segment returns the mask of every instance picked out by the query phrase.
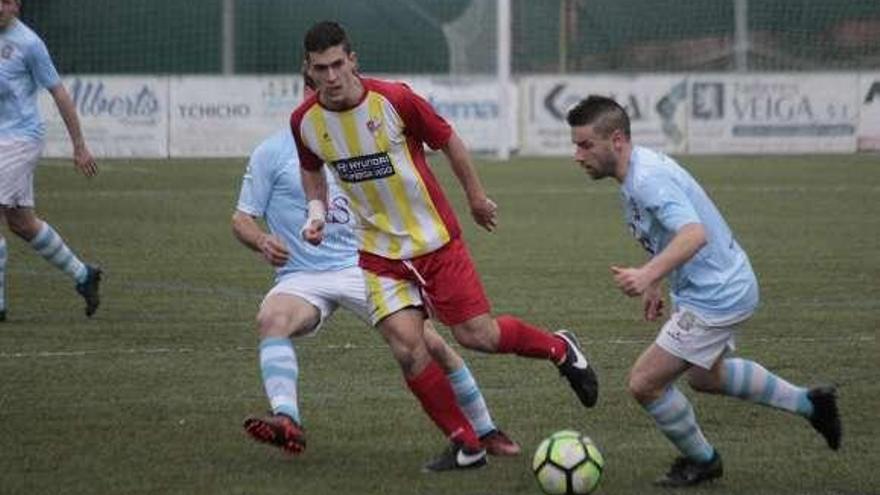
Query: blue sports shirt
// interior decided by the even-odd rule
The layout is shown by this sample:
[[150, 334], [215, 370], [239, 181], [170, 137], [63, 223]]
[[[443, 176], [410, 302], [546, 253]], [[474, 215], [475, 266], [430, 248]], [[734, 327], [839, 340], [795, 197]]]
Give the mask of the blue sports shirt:
[[41, 38], [22, 22], [16, 19], [6, 29], [0, 30], [0, 137], [26, 137], [42, 139], [45, 131], [38, 107], [37, 94], [39, 87], [52, 88], [61, 82], [47, 49]]
[[711, 324], [722, 325], [735, 322], [748, 316], [757, 308], [759, 296], [757, 280], [745, 251], [741, 248], [720, 212], [702, 188], [690, 174], [670, 157], [643, 147], [635, 146], [632, 153], [627, 174], [621, 188], [625, 219], [633, 235], [652, 256], [661, 252], [684, 225], [694, 223], [702, 224], [708, 241], [692, 258], [669, 274], [668, 280], [674, 305], [695, 310]]
[[307, 201], [302, 187], [299, 161], [292, 135], [289, 129], [283, 129], [262, 142], [252, 154], [242, 183], [237, 209], [251, 216], [264, 218], [270, 231], [282, 239], [290, 251], [290, 258], [284, 266], [276, 268], [276, 281], [293, 272], [337, 270], [357, 266], [358, 258], [357, 250], [358, 241], [353, 231], [356, 220], [348, 201], [331, 176], [327, 175], [328, 189], [328, 208], [323, 242], [318, 246], [311, 245], [302, 238], [300, 231], [307, 218]]

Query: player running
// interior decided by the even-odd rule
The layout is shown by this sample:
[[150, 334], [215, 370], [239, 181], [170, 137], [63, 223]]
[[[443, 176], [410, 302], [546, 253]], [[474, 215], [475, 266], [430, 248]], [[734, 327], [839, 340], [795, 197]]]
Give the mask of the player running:
[[[486, 195], [462, 140], [428, 103], [403, 84], [358, 76], [357, 60], [344, 29], [336, 22], [318, 22], [307, 32], [304, 41], [307, 73], [316, 83], [317, 93], [303, 102], [291, 115], [291, 126], [302, 166], [303, 184], [309, 203], [309, 215], [302, 232], [308, 241], [319, 245], [324, 239], [328, 188], [322, 168], [326, 162], [358, 218], [359, 264], [365, 269], [371, 322], [385, 334], [406, 342], [420, 339], [427, 309], [451, 330], [457, 341], [467, 348], [489, 353], [509, 353], [552, 361], [572, 386], [581, 402], [588, 407], [595, 405], [599, 391], [596, 377], [573, 333], [563, 330], [553, 334], [508, 315], [493, 318], [482, 284], [463, 240], [457, 218], [425, 159], [424, 144], [443, 152], [464, 189], [475, 221], [490, 232], [497, 225], [496, 206]], [[480, 448], [476, 435], [467, 431], [439, 458], [458, 466]], [[420, 380], [424, 370], [411, 368], [408, 375]]]
[[[299, 366], [292, 337], [314, 335], [339, 306], [348, 309], [365, 322], [369, 321], [363, 272], [357, 265], [357, 241], [353, 232], [354, 218], [347, 200], [330, 180], [326, 241], [317, 247], [304, 242], [299, 230], [306, 217], [306, 200], [301, 186], [299, 166], [291, 133], [286, 128], [265, 140], [253, 153], [243, 179], [237, 208], [232, 221], [235, 235], [244, 245], [260, 253], [276, 270], [276, 283], [264, 299], [257, 317], [260, 338], [259, 359], [264, 387], [272, 408], [271, 416], [251, 416], [244, 421], [245, 430], [256, 440], [276, 445], [291, 453], [300, 453], [306, 446], [298, 402], [297, 382]], [[423, 339], [408, 347], [389, 339], [393, 353], [403, 369], [418, 367], [427, 370], [415, 378], [407, 378], [407, 384], [422, 404], [424, 409], [446, 435], [456, 439], [455, 425], [461, 421], [468, 421], [479, 437], [481, 444], [490, 455], [518, 455], [521, 447], [496, 427], [477, 384], [462, 358], [426, 322]], [[452, 469], [453, 465], [431, 463], [425, 469], [436, 471]], [[485, 454], [481, 452], [470, 468], [485, 465]], [[268, 232], [259, 225], [258, 219], [265, 219]], [[447, 416], [456, 418], [452, 423]]]
[[736, 327], [752, 315], [760, 302], [757, 280], [748, 258], [717, 208], [695, 179], [670, 157], [631, 143], [630, 122], [625, 110], [610, 98], [591, 96], [570, 109], [567, 118], [576, 149], [574, 159], [594, 180], [612, 176], [621, 186], [621, 197], [628, 228], [650, 255], [650, 261], [639, 267], [611, 267], [615, 283], [628, 297], [642, 296], [645, 320], [655, 321], [663, 316], [662, 281], [668, 279], [673, 310], [653, 344], [644, 351], [630, 370], [628, 389], [682, 455], [656, 483], [663, 486], [689, 486], [723, 476], [721, 455], [703, 436], [690, 401], [673, 384], [685, 374], [691, 387], [699, 392], [727, 395], [791, 412], [806, 418], [834, 451], [840, 447], [841, 427], [834, 387], [803, 388], [791, 384], [753, 361], [732, 356]]
[[[86, 264], [80, 260], [51, 225], [37, 217], [34, 211], [34, 172], [43, 149], [45, 129], [37, 106], [37, 92], [40, 87], [48, 89], [63, 119], [73, 145], [75, 168], [88, 178], [97, 174], [97, 166], [85, 143], [74, 103], [62, 83], [45, 45], [38, 35], [18, 19], [20, 0], [0, 0], [0, 211], [11, 231], [29, 244], [39, 255], [74, 280], [76, 292], [85, 299], [85, 314], [91, 318], [99, 306], [99, 286], [102, 274], [101, 269]], [[0, 322], [5, 321], [7, 316], [5, 297], [5, 272], [8, 255], [6, 239], [0, 234]]]

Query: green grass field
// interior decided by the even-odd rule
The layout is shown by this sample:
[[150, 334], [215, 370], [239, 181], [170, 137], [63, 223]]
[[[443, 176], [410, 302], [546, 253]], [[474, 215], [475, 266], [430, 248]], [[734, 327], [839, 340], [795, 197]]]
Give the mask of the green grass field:
[[[584, 410], [554, 368], [545, 362], [464, 352], [499, 424], [525, 446], [520, 458], [496, 459], [477, 472], [424, 476], [419, 466], [446, 444], [411, 397], [379, 335], [340, 312], [316, 338], [299, 341], [301, 407], [310, 445], [304, 456], [292, 459], [246, 438], [239, 424], [245, 415], [266, 410], [256, 359], [255, 310], [270, 282], [270, 269], [233, 239], [229, 226], [244, 161], [104, 161], [100, 176], [87, 182], [66, 163], [48, 162], [37, 172], [38, 210], [84, 259], [100, 263], [106, 271], [102, 306], [93, 320], [86, 319], [72, 283], [5, 230], [10, 250], [6, 277], [9, 320], [0, 325], [0, 494], [407, 494], [494, 495], [539, 493], [528, 467], [532, 451], [544, 436], [567, 427], [590, 434], [606, 454], [607, 468], [602, 494], [670, 493], [650, 487], [650, 481], [667, 467], [676, 453], [623, 388], [628, 368], [642, 349], [653, 340], [658, 326], [641, 321], [639, 301], [627, 299], [613, 287], [608, 265], [641, 263], [643, 254], [624, 228], [614, 182], [592, 182], [567, 160], [517, 159], [508, 164], [480, 163], [480, 171], [489, 193], [500, 204], [500, 229], [491, 235], [478, 230], [462, 208], [462, 195], [446, 165], [434, 167], [459, 210], [465, 234], [497, 312], [511, 313], [550, 328], [575, 328], [598, 369], [603, 388], [598, 408]], [[880, 161], [876, 155], [787, 157], [688, 157], [683, 160], [715, 199], [748, 252], [761, 282], [763, 307], [738, 338], [739, 352], [799, 384], [838, 383], [845, 430], [842, 450], [833, 454], [803, 419], [733, 399], [691, 394], [703, 429], [725, 457], [724, 480], [688, 494], [880, 494], [880, 347]]]

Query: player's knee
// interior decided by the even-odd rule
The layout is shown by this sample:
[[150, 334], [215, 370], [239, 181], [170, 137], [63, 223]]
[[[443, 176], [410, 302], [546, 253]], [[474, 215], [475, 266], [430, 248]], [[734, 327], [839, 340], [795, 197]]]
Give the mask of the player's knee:
[[490, 329], [480, 326], [464, 324], [453, 327], [453, 334], [457, 342], [464, 347], [473, 350], [484, 352], [495, 352], [495, 346], [493, 346]]
[[269, 312], [260, 312], [257, 317], [257, 324], [258, 332], [262, 338], [271, 337], [286, 337], [293, 333], [290, 316], [282, 312]]
[[633, 370], [628, 376], [627, 389], [630, 395], [641, 404], [647, 404], [652, 402], [660, 397], [662, 390], [658, 390], [645, 374]]
[[27, 241], [29, 241], [34, 238], [39, 231], [39, 222], [30, 216], [25, 214], [16, 214], [11, 212], [7, 214], [7, 221], [10, 231], [19, 237]]
[[694, 375], [692, 374], [687, 377], [687, 381], [690, 387], [697, 392], [714, 394], [715, 393], [719, 393], [720, 389], [720, 382], [710, 375]]

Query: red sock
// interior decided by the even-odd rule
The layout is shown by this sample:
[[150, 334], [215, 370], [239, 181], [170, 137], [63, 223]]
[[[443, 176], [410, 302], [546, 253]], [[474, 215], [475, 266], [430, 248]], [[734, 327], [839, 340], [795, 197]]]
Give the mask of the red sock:
[[514, 317], [507, 315], [503, 315], [495, 318], [501, 333], [497, 353], [511, 353], [527, 357], [549, 359], [558, 364], [564, 359], [567, 349], [565, 342], [560, 338], [538, 327], [533, 326]]
[[461, 443], [470, 448], [479, 448], [480, 442], [475, 432], [458, 405], [451, 385], [446, 375], [437, 363], [433, 361], [418, 376], [406, 380], [409, 387], [421, 404], [424, 410], [432, 420], [444, 433], [451, 441]]

